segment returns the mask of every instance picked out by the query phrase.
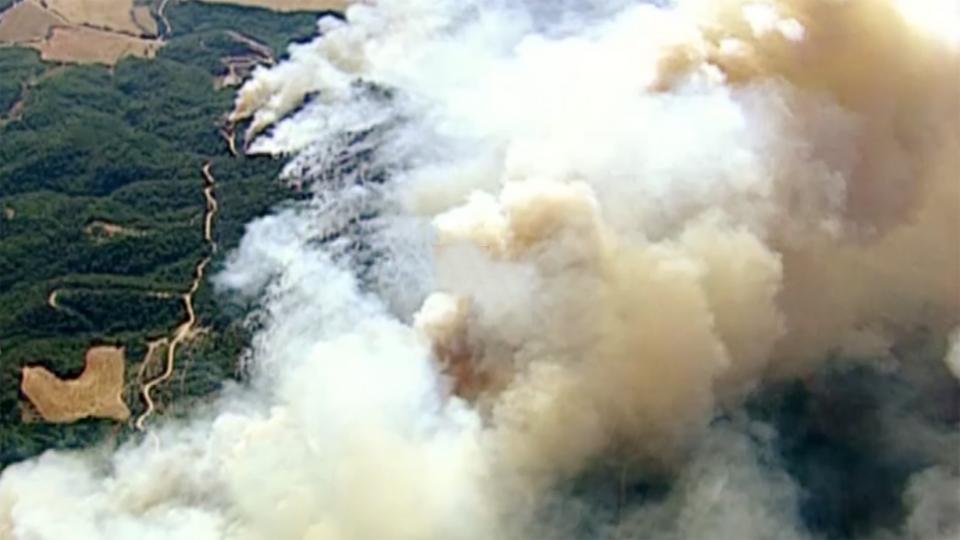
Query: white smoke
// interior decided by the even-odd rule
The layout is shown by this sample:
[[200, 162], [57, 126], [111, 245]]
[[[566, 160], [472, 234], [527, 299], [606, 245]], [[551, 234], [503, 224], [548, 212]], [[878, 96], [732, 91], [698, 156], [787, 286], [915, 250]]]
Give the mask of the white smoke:
[[944, 358], [944, 362], [955, 378], [960, 379], [960, 327], [951, 334], [948, 352]]
[[[291, 47], [289, 60], [258, 72], [240, 91], [232, 119], [249, 121], [250, 151], [293, 155], [285, 173], [311, 182], [314, 199], [253, 223], [218, 281], [221, 288], [261, 299], [263, 326], [252, 343], [251, 380], [184, 425], [171, 423], [113, 453], [52, 454], [8, 468], [0, 479], [0, 539], [95, 538], [357, 539], [809, 538], [797, 512], [800, 491], [776, 460], [770, 427], [745, 420], [717, 422], [764, 383], [809, 374], [835, 352], [879, 357], [920, 327], [941, 339], [960, 322], [960, 209], [957, 50], [910, 24], [892, 2], [685, 0], [666, 7], [625, 1], [575, 0], [560, 3], [436, 0], [381, 0], [349, 8], [346, 21], [323, 19], [316, 40]], [[597, 507], [563, 491], [612, 457], [624, 461], [623, 486], [658, 474], [670, 479], [669, 493], [655, 501], [618, 499], [616, 516], [590, 517]], [[903, 497], [913, 511], [902, 531], [907, 538], [925, 538], [944, 517], [956, 472], [950, 462], [914, 478]]]
[[[139, 444], [126, 445], [111, 456], [49, 453], [35, 462], [7, 468], [0, 486], [0, 522], [5, 538], [238, 538], [489, 538], [484, 529], [492, 520], [480, 491], [484, 463], [477, 444], [478, 417], [457, 400], [444, 399], [427, 344], [408, 327], [387, 316], [377, 302], [358, 293], [351, 277], [333, 266], [322, 253], [307, 248], [297, 220], [286, 214], [252, 225], [227, 280], [234, 285], [250, 286], [269, 272], [279, 276], [266, 288], [265, 326], [254, 343], [257, 375], [252, 389], [229, 392], [210, 416], [202, 416], [189, 424], [164, 427]], [[246, 257], [266, 243], [291, 250], [276, 249], [252, 267]], [[61, 518], [51, 519], [54, 513], [70, 508]]]
[[933, 467], [913, 477], [907, 490], [905, 497], [912, 510], [906, 524], [905, 537], [911, 540], [946, 540], [960, 535], [960, 521], [957, 517], [957, 511], [960, 506], [960, 475], [954, 470], [944, 467]]

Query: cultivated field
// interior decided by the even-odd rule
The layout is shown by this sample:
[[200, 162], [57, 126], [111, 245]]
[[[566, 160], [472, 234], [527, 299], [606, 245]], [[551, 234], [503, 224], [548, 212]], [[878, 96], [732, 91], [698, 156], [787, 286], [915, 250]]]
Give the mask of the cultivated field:
[[137, 6], [132, 9], [131, 14], [133, 22], [148, 36], [158, 36], [159, 28], [157, 21], [153, 16], [147, 6]]
[[160, 41], [132, 37], [126, 35], [80, 27], [56, 27], [49, 38], [39, 43], [31, 43], [30, 46], [40, 51], [42, 60], [81, 64], [91, 64], [95, 63], [113, 65], [125, 56], [134, 56], [144, 58], [153, 58], [162, 44]]
[[5, 11], [0, 18], [0, 43], [13, 43], [20, 44], [32, 42], [38, 42], [44, 40], [54, 26], [68, 24], [65, 20], [44, 8], [37, 0], [26, 0]]
[[[134, 7], [133, 0], [46, 0], [46, 4], [49, 10], [75, 25], [86, 26], [139, 36], [143, 34], [156, 35], [157, 29], [156, 23], [149, 14], [149, 8], [145, 6]], [[148, 18], [151, 22], [149, 28], [140, 28]]]
[[44, 60], [69, 63], [90, 64], [95, 63], [113, 65], [125, 56], [152, 58], [163, 42], [154, 38], [158, 31], [157, 23], [147, 6], [134, 6], [132, 0], [25, 0], [0, 14], [0, 44], [28, 46], [39, 50]]
[[98, 346], [87, 350], [85, 370], [77, 379], [63, 380], [43, 367], [23, 367], [21, 389], [45, 421], [53, 423], [68, 423], [91, 417], [124, 421], [129, 418], [130, 412], [122, 397], [124, 381], [125, 361], [124, 350], [116, 347]]

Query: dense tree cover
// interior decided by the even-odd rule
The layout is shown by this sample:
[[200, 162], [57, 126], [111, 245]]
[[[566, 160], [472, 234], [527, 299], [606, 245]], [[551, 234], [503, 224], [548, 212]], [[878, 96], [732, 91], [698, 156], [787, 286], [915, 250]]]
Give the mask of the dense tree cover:
[[[133, 411], [140, 410], [135, 368], [145, 352], [147, 340], [168, 334], [185, 317], [179, 295], [189, 287], [197, 260], [211, 253], [201, 234], [204, 208], [202, 164], [212, 160], [220, 209], [214, 234], [219, 247], [208, 276], [221, 267], [226, 253], [239, 241], [245, 224], [291, 194], [276, 180], [281, 162], [267, 158], [231, 158], [219, 133], [233, 100], [233, 89], [216, 90], [215, 78], [226, 70], [221, 57], [249, 53], [248, 48], [225, 31], [242, 32], [278, 51], [291, 39], [300, 39], [315, 32], [315, 14], [278, 14], [256, 9], [191, 3], [170, 5], [167, 11], [174, 31], [156, 59], [127, 59], [114, 67], [70, 66], [51, 71], [32, 50], [0, 48], [0, 121], [7, 105], [19, 100], [24, 83], [33, 82], [20, 119], [0, 124], [0, 467], [48, 448], [81, 447], [115, 432], [123, 438], [130, 428], [94, 420], [63, 426], [21, 422], [20, 367], [41, 364], [65, 377], [81, 373], [85, 349], [100, 342], [125, 346], [129, 368], [127, 401]], [[204, 283], [193, 300], [204, 336], [179, 348], [178, 361], [188, 368], [158, 390], [161, 403], [178, 409], [219, 389], [224, 381], [237, 376], [236, 362], [248, 336], [241, 324], [248, 307], [233, 303]], [[104, 223], [121, 229], [104, 231]], [[56, 307], [48, 305], [55, 290]]]
[[[280, 14], [261, 9], [227, 5], [213, 5], [197, 3], [187, 3], [167, 12], [168, 17], [174, 30], [174, 35], [192, 34], [194, 38], [199, 37], [205, 38], [224, 29], [231, 29], [242, 33], [268, 46], [279, 55], [291, 41], [300, 41], [316, 33], [317, 15], [308, 13], [292, 13]], [[207, 47], [215, 47], [218, 43], [205, 40]], [[182, 50], [175, 46], [165, 53]], [[191, 48], [192, 55], [198, 54], [197, 48]], [[207, 48], [199, 48], [200, 52], [211, 50]]]
[[[46, 69], [39, 59], [39, 53], [33, 50], [12, 48], [0, 48], [0, 71], [3, 75], [0, 79], [0, 119], [2, 119], [15, 103], [20, 99], [24, 85]], [[6, 0], [0, 0], [0, 11], [4, 8], [2, 3]]]
[[221, 390], [225, 385], [238, 380], [240, 367], [237, 361], [248, 338], [247, 332], [238, 326], [234, 325], [204, 339], [188, 344], [178, 355], [178, 369], [168, 384], [159, 387], [156, 397], [165, 412], [182, 415], [191, 411], [204, 396]]
[[95, 441], [102, 441], [110, 434], [119, 430], [115, 423], [106, 420], [92, 419], [81, 420], [66, 427], [39, 423], [23, 423], [17, 418], [0, 430], [0, 464], [6, 465], [32, 457], [48, 449], [76, 449], [88, 447]]
[[163, 332], [171, 320], [175, 320], [182, 315], [182, 307], [178, 297], [158, 297], [152, 294], [135, 291], [117, 290], [75, 290], [67, 289], [60, 295], [59, 302], [65, 309], [73, 311], [81, 317], [91, 322], [94, 327], [102, 330], [111, 335], [126, 331], [137, 331], [158, 334]]

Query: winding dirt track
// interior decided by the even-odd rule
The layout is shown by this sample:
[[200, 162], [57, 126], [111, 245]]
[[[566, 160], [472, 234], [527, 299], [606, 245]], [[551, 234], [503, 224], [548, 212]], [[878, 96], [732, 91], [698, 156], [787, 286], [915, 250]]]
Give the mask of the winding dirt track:
[[253, 38], [236, 31], [228, 30], [225, 33], [228, 37], [237, 42], [245, 45], [255, 54], [255, 58], [261, 62], [270, 65], [274, 65], [276, 61], [273, 50], [265, 44], [258, 41]]
[[235, 158], [239, 156], [236, 144], [235, 126], [231, 123], [228, 123], [225, 127], [220, 130], [221, 135], [227, 143], [229, 153]]
[[27, 85], [23, 85], [21, 89], [21, 94], [18, 99], [4, 115], [0, 116], [0, 129], [8, 124], [19, 121], [22, 117], [22, 113], [29, 95], [29, 88]]
[[175, 369], [175, 358], [177, 347], [188, 337], [195, 326], [197, 320], [193, 304], [193, 296], [199, 288], [204, 278], [206, 268], [218, 248], [212, 236], [214, 220], [219, 208], [214, 192], [215, 186], [215, 179], [212, 173], [212, 162], [206, 162], [202, 169], [204, 184], [203, 192], [206, 202], [203, 233], [204, 239], [210, 248], [209, 253], [199, 261], [195, 268], [190, 288], [181, 296], [187, 317], [174, 331], [166, 351], [165, 366], [163, 373], [145, 383], [142, 388], [141, 394], [146, 405], [146, 410], [135, 420], [135, 427], [143, 432], [147, 420], [155, 411], [156, 405], [151, 393], [154, 388], [170, 379]]
[[164, 29], [160, 35], [163, 38], [169, 37], [172, 32], [172, 27], [168, 19], [165, 14], [165, 11], [169, 0], [162, 0], [157, 10], [157, 14], [164, 26]]
[[63, 66], [56, 66], [48, 69], [24, 82], [21, 87], [21, 92], [16, 102], [4, 114], [0, 115], [0, 128], [12, 123], [20, 121], [22, 118], [24, 109], [30, 97], [33, 88], [45, 80], [62, 72], [66, 68]]

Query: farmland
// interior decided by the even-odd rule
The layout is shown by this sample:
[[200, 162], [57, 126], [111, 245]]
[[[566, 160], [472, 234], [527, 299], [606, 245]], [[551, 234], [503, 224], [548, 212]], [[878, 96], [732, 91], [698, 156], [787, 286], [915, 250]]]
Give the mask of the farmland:
[[78, 64], [91, 64], [114, 65], [122, 58], [129, 56], [152, 58], [164, 42], [158, 38], [158, 25], [151, 13], [151, 8], [145, 5], [134, 5], [132, 0], [23, 0], [0, 14], [0, 44], [29, 47], [39, 50], [44, 61]]

